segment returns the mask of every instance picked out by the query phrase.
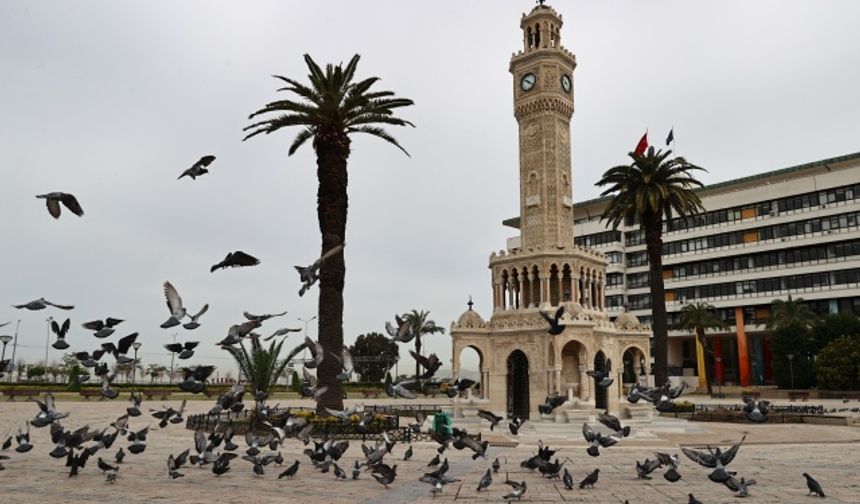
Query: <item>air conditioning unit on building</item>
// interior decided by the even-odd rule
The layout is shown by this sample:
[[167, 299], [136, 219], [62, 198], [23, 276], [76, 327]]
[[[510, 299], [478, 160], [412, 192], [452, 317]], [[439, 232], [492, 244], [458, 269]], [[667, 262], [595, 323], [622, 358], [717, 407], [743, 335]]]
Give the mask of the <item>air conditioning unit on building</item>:
[[769, 212], [769, 216], [773, 217], [777, 215], [777, 212], [773, 210], [772, 210], [770, 211]]

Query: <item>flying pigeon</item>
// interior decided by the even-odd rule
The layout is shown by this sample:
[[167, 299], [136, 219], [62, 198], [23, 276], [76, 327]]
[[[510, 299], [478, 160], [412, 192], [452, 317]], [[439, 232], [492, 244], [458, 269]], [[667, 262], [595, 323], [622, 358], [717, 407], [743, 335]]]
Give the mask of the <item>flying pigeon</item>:
[[69, 193], [57, 192], [53, 192], [35, 196], [36, 198], [45, 199], [49, 214], [56, 219], [60, 218], [61, 211], [60, 202], [70, 211], [79, 217], [83, 216], [84, 212], [75, 196]]
[[496, 415], [490, 411], [486, 410], [478, 410], [477, 415], [479, 417], [490, 422], [490, 430], [493, 431], [495, 426], [504, 418]]
[[207, 168], [216, 158], [212, 155], [207, 155], [202, 157], [189, 168], [182, 172], [182, 173], [177, 180], [187, 176], [191, 177], [193, 181], [197, 179], [195, 178], [209, 172]]
[[172, 353], [176, 353], [178, 358], [184, 360], [190, 358], [194, 353], [194, 349], [198, 346], [199, 342], [197, 341], [190, 341], [183, 343], [172, 343], [164, 345], [165, 348]]
[[705, 452], [683, 447], [681, 449], [686, 456], [703, 467], [715, 469], [708, 476], [713, 482], [722, 483], [729, 479], [730, 476], [725, 468], [735, 457], [746, 437], [745, 434], [740, 441], [724, 452], [718, 447], [713, 451], [709, 446], [707, 452]]
[[557, 335], [562, 333], [565, 327], [559, 324], [560, 319], [565, 311], [564, 306], [560, 306], [556, 311], [553, 317], [551, 317], [542, 311], [539, 312], [542, 317], [551, 325], [547, 332], [552, 335]]
[[51, 345], [54, 349], [63, 350], [69, 348], [70, 345], [65, 341], [65, 337], [70, 327], [70, 321], [67, 317], [62, 326], [59, 325], [56, 320], [52, 321], [51, 325], [51, 329], [53, 333], [57, 336], [57, 340]]
[[509, 493], [503, 496], [503, 500], [510, 500], [515, 499], [520, 500], [527, 490], [527, 485], [525, 481], [519, 482], [512, 481], [508, 479], [504, 483], [512, 487], [512, 491]]
[[11, 305], [15, 308], [20, 309], [26, 309], [31, 311], [35, 311], [44, 309], [49, 306], [64, 310], [70, 310], [74, 309], [74, 305], [62, 305], [53, 303], [48, 301], [43, 298], [38, 299], [24, 304], [16, 305]]
[[162, 323], [160, 327], [165, 329], [179, 325], [181, 320], [186, 316], [186, 310], [183, 306], [182, 299], [173, 285], [169, 281], [165, 281], [163, 287], [167, 305], [170, 312], [170, 317], [166, 322]]
[[200, 325], [199, 320], [201, 316], [207, 312], [209, 308], [209, 304], [204, 304], [204, 305], [199, 312], [193, 315], [190, 315], [191, 320], [183, 325], [184, 329], [191, 330], [198, 328]]
[[242, 251], [229, 252], [224, 260], [210, 267], [210, 272], [214, 272], [219, 269], [224, 269], [228, 267], [248, 267], [260, 264], [260, 260]]
[[327, 259], [343, 251], [344, 245], [340, 244], [333, 247], [324, 253], [322, 256], [309, 266], [294, 266], [300, 276], [300, 281], [302, 282], [302, 286], [299, 292], [299, 296], [301, 296], [317, 282], [319, 278], [318, 272], [323, 262]]
[[585, 373], [594, 379], [597, 386], [599, 388], [605, 389], [612, 385], [614, 378], [612, 378], [611, 369], [611, 360], [607, 359], [605, 363], [605, 368], [603, 371], [595, 370], [590, 370]]
[[81, 325], [86, 329], [93, 331], [95, 331], [94, 336], [98, 338], [105, 338], [113, 334], [115, 330], [114, 327], [124, 320], [108, 317], [104, 321], [98, 320], [87, 322]]

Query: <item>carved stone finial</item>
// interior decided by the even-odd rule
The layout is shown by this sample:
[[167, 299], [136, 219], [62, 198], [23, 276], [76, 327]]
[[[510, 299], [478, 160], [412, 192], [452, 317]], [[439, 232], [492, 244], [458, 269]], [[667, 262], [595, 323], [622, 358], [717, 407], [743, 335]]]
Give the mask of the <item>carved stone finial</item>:
[[471, 311], [474, 304], [472, 300], [472, 296], [470, 295], [469, 295], [469, 300], [467, 304], [468, 306], [468, 310]]

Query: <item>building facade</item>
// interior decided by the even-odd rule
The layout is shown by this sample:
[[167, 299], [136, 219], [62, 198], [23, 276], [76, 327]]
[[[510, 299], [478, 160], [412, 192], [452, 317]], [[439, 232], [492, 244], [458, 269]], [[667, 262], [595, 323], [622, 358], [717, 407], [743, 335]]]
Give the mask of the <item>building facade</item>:
[[[553, 391], [568, 395], [572, 402], [590, 407], [617, 409], [623, 379], [636, 380], [649, 360], [649, 330], [628, 313], [611, 321], [605, 302], [608, 259], [601, 251], [575, 244], [570, 139], [570, 122], [574, 109], [573, 71], [576, 67], [576, 57], [561, 45], [562, 17], [551, 7], [541, 4], [521, 18], [523, 49], [512, 56], [509, 69], [513, 77], [514, 114], [519, 130], [520, 235], [490, 257], [493, 312], [487, 321], [470, 308], [451, 326], [454, 375], [459, 375], [460, 353], [467, 348], [475, 349], [480, 359], [481, 395], [488, 409], [513, 413], [524, 417], [537, 416], [537, 406]], [[609, 368], [617, 379], [609, 389], [596, 390], [587, 370]], [[540, 312], [553, 313], [561, 306], [565, 308], [561, 321], [564, 330], [552, 336]]]
[[[689, 219], [674, 219], [664, 225], [663, 269], [669, 326], [677, 321], [684, 304], [700, 300], [713, 305], [730, 328], [707, 333], [714, 355], [705, 359], [714, 383], [748, 385], [772, 383], [772, 341], [764, 326], [774, 299], [801, 298], [819, 315], [846, 311], [860, 314], [860, 152], [707, 186], [697, 191], [706, 211]], [[575, 204], [574, 242], [603, 252], [609, 260], [606, 275], [606, 308], [613, 318], [627, 310], [644, 322], [650, 322], [650, 296], [644, 236], [635, 222], [612, 231], [599, 219], [609, 199], [602, 198]], [[688, 333], [670, 330], [669, 351], [670, 374], [692, 376], [697, 373], [697, 348], [695, 339]]]

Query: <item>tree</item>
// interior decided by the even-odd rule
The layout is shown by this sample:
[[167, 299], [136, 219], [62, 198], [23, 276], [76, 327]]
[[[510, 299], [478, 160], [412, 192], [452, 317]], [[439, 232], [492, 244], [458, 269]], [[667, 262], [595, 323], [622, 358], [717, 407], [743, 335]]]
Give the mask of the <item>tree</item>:
[[127, 383], [131, 381], [132, 376], [138, 372], [142, 374], [144, 370], [139, 360], [126, 363], [117, 363], [114, 365], [113, 372], [123, 377], [125, 382]]
[[297, 393], [301, 391], [302, 384], [297, 371], [293, 370], [291, 378], [290, 390]]
[[[445, 329], [439, 326], [432, 320], [428, 320], [429, 312], [423, 310], [419, 311], [414, 309], [409, 313], [405, 314], [403, 317], [406, 322], [410, 324], [410, 329], [414, 335], [415, 343], [415, 353], [421, 356], [421, 339], [425, 334], [445, 333]], [[421, 373], [420, 366], [416, 360], [416, 371], [415, 375], [416, 381]]]
[[860, 343], [860, 337], [854, 336], [842, 336], [835, 339], [828, 344], [818, 353], [814, 365], [814, 369], [818, 386], [824, 389], [835, 390], [857, 390], [860, 386]]
[[224, 350], [228, 351], [238, 364], [240, 372], [251, 385], [253, 393], [260, 391], [268, 394], [276, 384], [278, 380], [284, 373], [293, 357], [303, 349], [303, 345], [298, 345], [283, 361], [279, 359], [286, 338], [272, 341], [267, 349], [263, 347], [259, 337], [250, 337], [250, 349], [245, 346], [244, 342], [240, 342], [238, 346], [223, 346]]
[[719, 317], [714, 306], [705, 302], [696, 302], [686, 305], [681, 311], [679, 321], [674, 328], [691, 332], [696, 337], [697, 345], [697, 365], [700, 378], [699, 383], [706, 386], [708, 395], [712, 395], [712, 385], [707, 374], [706, 352], [711, 354], [705, 335], [707, 329], [725, 329], [729, 326]]
[[773, 349], [774, 355], [773, 364], [774, 374], [779, 388], [809, 388], [815, 385], [815, 375], [813, 369], [813, 358], [815, 351], [815, 342], [808, 325], [796, 321], [786, 325], [781, 325], [773, 331]]
[[[348, 201], [347, 187], [348, 179], [347, 163], [350, 153], [351, 134], [365, 133], [389, 142], [406, 153], [395, 138], [379, 125], [414, 126], [409, 122], [394, 116], [394, 109], [413, 105], [412, 100], [395, 97], [392, 91], [369, 91], [380, 78], [372, 77], [357, 82], [353, 81], [360, 56], [356, 54], [346, 66], [328, 64], [324, 72], [308, 54], [303, 57], [309, 70], [309, 86], [284, 76], [274, 76], [288, 85], [279, 90], [290, 92], [300, 97], [297, 101], [286, 99], [272, 102], [250, 115], [249, 119], [266, 114], [278, 114], [247, 126], [245, 140], [262, 133], [268, 134], [286, 127], [297, 126], [301, 128], [289, 148], [288, 155], [294, 154], [310, 138], [317, 157], [318, 190], [317, 195], [317, 212], [322, 241], [321, 254], [345, 242]], [[319, 341], [326, 354], [339, 355], [343, 346], [343, 294], [345, 270], [344, 255], [342, 251], [324, 261], [320, 269], [320, 293], [318, 301], [318, 327]], [[317, 405], [319, 411], [329, 408], [339, 410], [343, 409], [343, 393], [341, 383], [335, 378], [342, 368], [336, 359], [325, 359], [319, 366], [317, 376], [321, 385], [329, 388]]]
[[166, 367], [162, 365], [156, 364], [149, 364], [146, 369], [145, 374], [150, 377], [150, 383], [154, 383], [156, 379], [164, 375], [168, 371]]
[[703, 185], [691, 175], [693, 171], [705, 169], [689, 163], [682, 157], [669, 158], [671, 150], [665, 152], [650, 147], [645, 154], [628, 153], [634, 161], [629, 165], [621, 165], [609, 169], [596, 185], [606, 188], [600, 196], [612, 196], [601, 218], [616, 230], [622, 222], [632, 223], [638, 221], [641, 229], [644, 233], [649, 266], [649, 277], [655, 356], [655, 382], [663, 385], [668, 379], [668, 330], [662, 264], [662, 245], [663, 219], [670, 221], [673, 216], [688, 217], [705, 209], [693, 189]]
[[27, 370], [27, 374], [28, 380], [37, 380], [44, 377], [47, 371], [46, 367], [42, 365], [32, 365]]
[[354, 369], [361, 377], [361, 381], [380, 382], [399, 357], [399, 346], [380, 333], [373, 332], [358, 336], [355, 342], [349, 349], [354, 361]]
[[842, 336], [860, 336], [860, 318], [852, 313], [842, 312], [844, 313], [830, 314], [820, 319], [812, 327], [812, 335], [816, 344], [816, 352], [820, 351], [833, 341]]
[[803, 326], [810, 327], [818, 321], [818, 317], [810, 309], [804, 302], [802, 298], [793, 299], [789, 293], [787, 300], [776, 299], [772, 302], [770, 313], [765, 323], [766, 328], [773, 331], [782, 327], [798, 324]]

